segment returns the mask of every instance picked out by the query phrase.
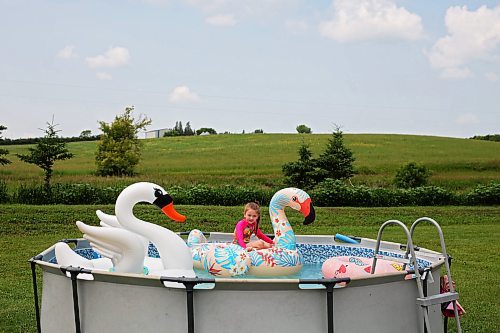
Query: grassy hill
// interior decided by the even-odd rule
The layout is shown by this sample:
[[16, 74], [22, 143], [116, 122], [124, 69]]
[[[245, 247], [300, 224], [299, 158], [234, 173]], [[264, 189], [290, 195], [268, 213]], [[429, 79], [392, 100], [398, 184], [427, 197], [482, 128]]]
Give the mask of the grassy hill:
[[[154, 181], [168, 186], [203, 183], [216, 186], [223, 184], [248, 185], [266, 187], [278, 187], [282, 185], [281, 165], [298, 159], [297, 151], [302, 141], [309, 145], [316, 158], [324, 149], [330, 134], [312, 134], [308, 135], [288, 134], [228, 134], [222, 135], [187, 137], [175, 137], [144, 140], [143, 158], [137, 169], [138, 175], [130, 178], [100, 177], [92, 175], [95, 170], [94, 158], [97, 142], [75, 142], [67, 145], [75, 158], [55, 163], [54, 182], [80, 182], [103, 185], [126, 184], [140, 180]], [[453, 190], [467, 190], [480, 183], [485, 184], [492, 180], [500, 181], [500, 143], [476, 140], [427, 136], [372, 134], [344, 134], [345, 143], [353, 152], [356, 159], [355, 166], [358, 173], [351, 181], [355, 184], [363, 184], [371, 186], [390, 186], [397, 168], [406, 163], [412, 161], [426, 165], [432, 172], [430, 184]], [[27, 152], [28, 145], [5, 146], [11, 152], [8, 157], [13, 163], [0, 168], [0, 175], [11, 187], [21, 183], [41, 182], [43, 178], [42, 171], [38, 167], [21, 162], [14, 154]]]

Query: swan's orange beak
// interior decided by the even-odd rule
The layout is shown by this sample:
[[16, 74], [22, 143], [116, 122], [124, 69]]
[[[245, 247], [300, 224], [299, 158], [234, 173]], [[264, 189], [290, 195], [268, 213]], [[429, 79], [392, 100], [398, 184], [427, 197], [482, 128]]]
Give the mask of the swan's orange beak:
[[186, 217], [178, 213], [175, 209], [173, 205], [173, 201], [172, 197], [168, 194], [167, 193], [163, 194], [159, 189], [155, 194], [156, 198], [153, 202], [153, 204], [160, 208], [163, 212], [166, 215], [173, 220], [177, 222], [184, 222], [186, 219]]
[[162, 208], [163, 213], [173, 220], [177, 222], [185, 222], [186, 218], [185, 216], [181, 214], [176, 211], [173, 205], [173, 203], [170, 203], [168, 204]]
[[311, 198], [307, 198], [304, 202], [300, 203], [300, 211], [304, 216], [305, 218], [303, 222], [304, 225], [307, 225], [315, 221], [315, 210], [311, 202]]

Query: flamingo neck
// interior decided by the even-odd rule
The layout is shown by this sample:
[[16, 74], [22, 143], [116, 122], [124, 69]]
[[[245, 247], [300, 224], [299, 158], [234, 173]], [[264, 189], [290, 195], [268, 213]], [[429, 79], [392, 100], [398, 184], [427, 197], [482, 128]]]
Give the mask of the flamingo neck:
[[277, 248], [282, 248], [290, 250], [296, 250], [296, 238], [292, 228], [287, 218], [284, 210], [284, 206], [279, 207], [275, 206], [272, 208], [270, 204], [270, 216], [275, 236], [275, 243]]

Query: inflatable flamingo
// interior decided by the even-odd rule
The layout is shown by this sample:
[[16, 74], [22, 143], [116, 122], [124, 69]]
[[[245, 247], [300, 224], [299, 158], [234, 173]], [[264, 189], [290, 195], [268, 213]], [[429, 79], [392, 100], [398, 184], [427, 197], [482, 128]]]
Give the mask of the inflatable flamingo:
[[311, 224], [315, 219], [315, 211], [308, 194], [302, 190], [295, 188], [285, 188], [275, 193], [270, 202], [269, 212], [274, 232], [274, 247], [268, 249], [254, 250], [248, 252], [237, 244], [229, 243], [208, 243], [204, 235], [198, 230], [192, 230], [188, 238], [188, 245], [191, 249], [195, 268], [203, 268], [213, 275], [218, 276], [232, 276], [246, 274], [254, 275], [277, 276], [294, 274], [301, 270], [303, 263], [302, 257], [296, 246], [296, 237], [285, 213], [285, 207], [290, 207], [302, 213], [305, 217], [304, 224]]

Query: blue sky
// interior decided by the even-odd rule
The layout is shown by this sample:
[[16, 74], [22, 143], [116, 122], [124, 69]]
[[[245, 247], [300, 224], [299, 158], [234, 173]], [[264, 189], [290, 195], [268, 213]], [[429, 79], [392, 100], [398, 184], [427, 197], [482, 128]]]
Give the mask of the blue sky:
[[86, 129], [98, 134], [98, 121], [110, 122], [129, 105], [135, 106], [135, 116], [146, 115], [154, 121], [148, 129], [172, 128], [176, 121], [189, 122], [193, 128], [212, 127], [219, 132], [241, 133], [262, 129], [267, 133], [294, 133], [297, 125], [306, 124], [316, 133], [329, 133], [338, 125], [347, 133], [392, 133], [466, 137], [500, 132], [500, 1], [447, 1], [341, 0], [327, 1], [271, 0], [232, 1], [226, 0], [124, 0], [118, 1], [66, 0], [0, 0], [0, 38], [2, 45], [0, 55], [0, 123], [8, 127], [1, 135], [7, 138], [40, 136], [45, 125], [53, 116], [62, 136], [77, 136]]

